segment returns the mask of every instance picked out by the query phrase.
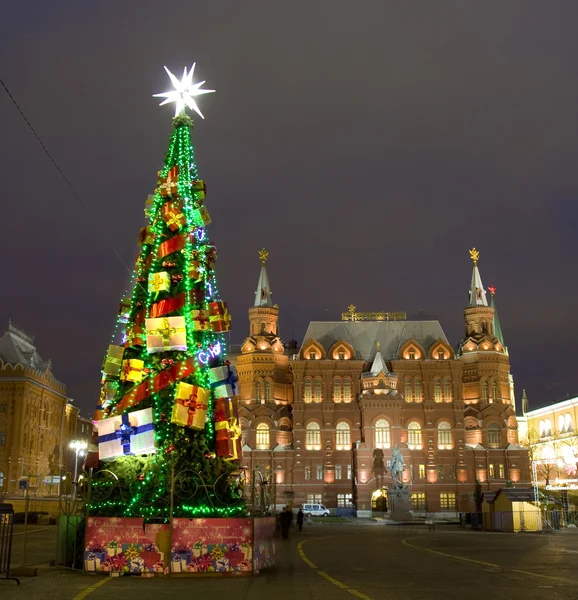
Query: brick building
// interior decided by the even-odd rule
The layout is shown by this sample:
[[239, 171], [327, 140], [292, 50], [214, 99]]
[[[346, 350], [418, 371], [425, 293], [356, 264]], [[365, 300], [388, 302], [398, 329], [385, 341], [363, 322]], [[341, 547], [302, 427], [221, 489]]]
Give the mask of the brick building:
[[464, 310], [465, 336], [454, 351], [438, 321], [407, 321], [404, 313], [357, 313], [352, 305], [341, 321], [310, 322], [300, 349], [285, 349], [278, 333], [279, 308], [274, 304], [265, 263], [267, 255], [264, 251], [254, 306], [249, 309], [250, 334], [241, 347], [237, 362], [241, 392], [240, 418], [243, 435], [243, 465], [249, 468], [267, 467], [275, 474], [278, 504], [319, 502], [332, 509], [354, 505], [360, 517], [387, 510], [391, 476], [389, 470], [392, 448], [397, 445], [404, 458], [404, 481], [410, 485], [413, 513], [446, 513], [469, 510], [476, 479], [481, 481], [485, 490], [496, 490], [509, 484], [528, 486], [530, 479], [527, 449], [519, 445], [513, 386], [508, 355], [494, 303], [494, 288], [489, 305], [477, 264], [478, 252], [471, 252], [474, 263], [468, 305]]
[[10, 322], [8, 329], [0, 339], [0, 495], [13, 495], [19, 492], [19, 481], [23, 478], [29, 478], [31, 492], [37, 495], [57, 494], [58, 487], [48, 483], [48, 476], [57, 476], [66, 471], [73, 471], [74, 453], [68, 447], [69, 442], [78, 436], [88, 435], [91, 427], [90, 420], [81, 420], [78, 409], [66, 394], [66, 386], [53, 376], [51, 360], [43, 360], [36, 349], [33, 338]]

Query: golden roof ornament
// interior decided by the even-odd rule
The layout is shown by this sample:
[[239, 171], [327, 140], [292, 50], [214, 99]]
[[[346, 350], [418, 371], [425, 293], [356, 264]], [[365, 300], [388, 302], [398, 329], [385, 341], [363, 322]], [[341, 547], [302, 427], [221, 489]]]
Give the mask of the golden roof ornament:
[[479, 252], [475, 247], [469, 250], [470, 257], [473, 262], [474, 266], [476, 266], [479, 259], [480, 252], [479, 254]]
[[265, 248], [263, 248], [258, 251], [258, 254], [262, 264], [264, 265], [268, 259], [269, 253]]
[[380, 342], [378, 341], [376, 342], [377, 352], [381, 351], [380, 350]]

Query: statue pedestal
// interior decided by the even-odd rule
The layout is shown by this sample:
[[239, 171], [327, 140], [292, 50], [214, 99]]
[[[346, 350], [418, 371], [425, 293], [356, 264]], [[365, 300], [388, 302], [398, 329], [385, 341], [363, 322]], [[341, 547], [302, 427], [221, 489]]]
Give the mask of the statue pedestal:
[[391, 520], [396, 521], [412, 521], [412, 515], [410, 511], [410, 494], [408, 486], [404, 486], [400, 488], [392, 487], [389, 492], [389, 511]]

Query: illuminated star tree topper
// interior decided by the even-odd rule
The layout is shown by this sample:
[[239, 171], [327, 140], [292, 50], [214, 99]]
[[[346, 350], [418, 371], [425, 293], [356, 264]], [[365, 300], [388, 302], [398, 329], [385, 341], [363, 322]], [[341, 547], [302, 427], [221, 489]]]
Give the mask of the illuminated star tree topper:
[[200, 89], [205, 81], [193, 83], [193, 75], [196, 63], [193, 64], [189, 72], [185, 66], [182, 79], [180, 81], [166, 66], [164, 67], [174, 87], [174, 90], [153, 95], [153, 97], [160, 97], [165, 99], [160, 106], [173, 102], [175, 103], [175, 116], [184, 115], [186, 106], [198, 113], [204, 120], [204, 117], [199, 108], [194, 98], [199, 95], [216, 92], [214, 90]]

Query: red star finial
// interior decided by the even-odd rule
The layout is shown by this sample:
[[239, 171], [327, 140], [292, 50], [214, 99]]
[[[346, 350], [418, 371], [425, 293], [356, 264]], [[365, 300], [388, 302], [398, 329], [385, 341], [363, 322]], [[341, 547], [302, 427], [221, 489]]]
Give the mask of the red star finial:
[[496, 291], [497, 288], [494, 286], [489, 286], [489, 288], [488, 288], [491, 294], [494, 295]]

